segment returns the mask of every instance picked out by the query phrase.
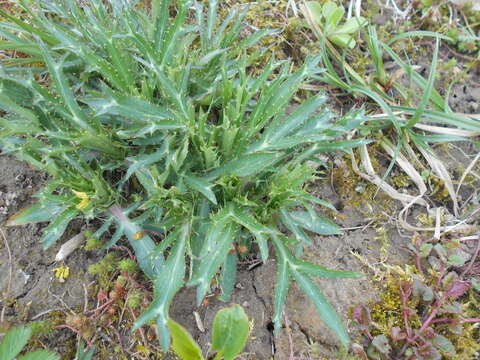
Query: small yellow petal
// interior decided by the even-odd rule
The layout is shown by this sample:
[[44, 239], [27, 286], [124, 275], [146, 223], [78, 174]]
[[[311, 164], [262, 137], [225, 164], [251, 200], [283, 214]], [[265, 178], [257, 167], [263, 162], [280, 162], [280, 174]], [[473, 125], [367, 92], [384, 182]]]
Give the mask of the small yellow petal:
[[81, 201], [80, 203], [76, 205], [76, 207], [78, 210], [82, 210], [86, 208], [89, 205], [90, 201], [90, 197], [84, 192], [80, 192], [73, 190], [72, 191], [77, 197], [81, 199]]
[[133, 240], [139, 240], [144, 237], [144, 232], [140, 231], [138, 232], [136, 232], [133, 236]]
[[58, 267], [53, 269], [55, 277], [59, 279], [62, 282], [64, 282], [67, 277], [68, 279], [69, 275], [69, 267], [63, 266]]

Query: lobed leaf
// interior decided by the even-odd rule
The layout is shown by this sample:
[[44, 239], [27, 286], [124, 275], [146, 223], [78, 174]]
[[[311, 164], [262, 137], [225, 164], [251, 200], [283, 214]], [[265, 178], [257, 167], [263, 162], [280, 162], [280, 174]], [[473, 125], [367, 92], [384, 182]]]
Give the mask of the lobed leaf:
[[317, 216], [309, 212], [299, 211], [289, 212], [291, 218], [295, 224], [307, 230], [311, 231], [320, 235], [336, 235], [341, 233], [340, 228], [334, 223], [330, 220], [324, 217]]
[[190, 235], [190, 228], [189, 224], [184, 224], [179, 232], [178, 237], [171, 251], [170, 255], [157, 273], [154, 282], [154, 296], [152, 302], [144, 313], [138, 318], [133, 327], [132, 331], [136, 330], [150, 320], [155, 318], [159, 335], [160, 343], [164, 351], [168, 350], [170, 344], [170, 340], [168, 320], [168, 313], [170, 304], [174, 296], [182, 287], [184, 283], [185, 269], [185, 250], [188, 239]]
[[208, 230], [206, 239], [200, 254], [200, 263], [192, 279], [187, 285], [192, 286], [197, 285], [197, 304], [200, 305], [209, 288], [211, 280], [223, 263], [233, 243], [237, 227], [231, 220], [229, 216], [226, 212], [220, 212], [212, 221]]
[[65, 210], [65, 205], [54, 202], [45, 202], [41, 201], [27, 208], [21, 210], [8, 219], [6, 225], [9, 226], [13, 226], [24, 225], [30, 223], [45, 222], [50, 221], [56, 218], [59, 214]]

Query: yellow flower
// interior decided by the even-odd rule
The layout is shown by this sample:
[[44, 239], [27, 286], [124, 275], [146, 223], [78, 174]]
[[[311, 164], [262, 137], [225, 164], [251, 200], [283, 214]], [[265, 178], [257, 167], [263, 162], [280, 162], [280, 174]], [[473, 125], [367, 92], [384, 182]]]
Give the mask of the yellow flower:
[[81, 201], [80, 203], [76, 205], [76, 207], [78, 210], [82, 210], [86, 208], [89, 204], [90, 202], [90, 198], [87, 194], [83, 192], [80, 192], [73, 190], [72, 191], [77, 197], [81, 199]]
[[143, 238], [145, 234], [143, 233], [145, 232], [140, 231], [138, 232], [136, 232], [133, 236], [133, 240], [139, 240]]
[[69, 267], [65, 266], [62, 265], [62, 266], [55, 268], [53, 270], [55, 274], [55, 278], [56, 276], [58, 278], [60, 282], [64, 282], [67, 277], [68, 279], [69, 273]]

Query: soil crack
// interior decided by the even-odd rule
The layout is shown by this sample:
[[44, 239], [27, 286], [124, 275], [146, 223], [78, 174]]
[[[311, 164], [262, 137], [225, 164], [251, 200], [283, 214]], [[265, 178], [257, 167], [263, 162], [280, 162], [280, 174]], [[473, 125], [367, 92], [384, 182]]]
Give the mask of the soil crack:
[[[269, 317], [269, 314], [267, 304], [265, 300], [259, 293], [256, 286], [256, 271], [254, 268], [251, 272], [250, 270], [251, 276], [251, 282], [255, 295], [260, 302], [263, 306], [263, 311], [265, 315], [265, 316]], [[267, 329], [270, 335], [270, 341], [272, 348], [272, 355], [275, 355], [276, 351], [275, 337], [274, 332], [274, 328], [270, 318], [266, 326]]]

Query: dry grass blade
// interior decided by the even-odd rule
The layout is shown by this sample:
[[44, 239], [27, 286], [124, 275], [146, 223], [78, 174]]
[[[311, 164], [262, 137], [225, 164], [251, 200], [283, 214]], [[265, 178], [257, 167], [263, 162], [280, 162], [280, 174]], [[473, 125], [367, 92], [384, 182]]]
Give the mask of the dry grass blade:
[[456, 193], [453, 184], [452, 180], [449, 173], [444, 164], [440, 160], [436, 158], [426, 150], [419, 146], [418, 149], [422, 154], [425, 159], [428, 163], [437, 176], [444, 182], [444, 185], [448, 192], [453, 202], [453, 208], [455, 216], [458, 216], [458, 202]]
[[479, 152], [476, 156], [465, 170], [462, 175], [459, 181], [455, 195], [458, 197], [458, 195], [460, 188], [462, 185], [466, 177], [472, 170], [475, 165], [480, 158], [480, 154]]
[[412, 202], [419, 205], [427, 207], [428, 205], [425, 200], [421, 198], [423, 195], [415, 197], [411, 195], [407, 194], [403, 194], [397, 191], [397, 190], [387, 183], [379, 176], [376, 173], [371, 162], [367, 147], [364, 145], [359, 148], [360, 152], [360, 156], [362, 165], [366, 173], [362, 172], [359, 168], [352, 151], [352, 167], [354, 172], [361, 177], [370, 182], [374, 184], [384, 191], [390, 197], [401, 202], [405, 205]]
[[413, 126], [416, 128], [434, 133], [445, 135], [450, 135], [464, 137], [475, 137], [480, 136], [480, 132], [465, 130], [461, 129], [449, 128], [445, 127], [435, 126], [419, 123], [418, 123]]
[[416, 232], [422, 232], [426, 231], [430, 232], [441, 231], [442, 234], [448, 233], [454, 231], [462, 233], [463, 232], [467, 233], [477, 231], [480, 227], [476, 225], [467, 224], [465, 220], [453, 225], [438, 226], [432, 227], [421, 227], [410, 224], [407, 219], [408, 215], [408, 211], [413, 204], [413, 201], [400, 211], [398, 217], [398, 221], [401, 227], [407, 231]]
[[[5, 294], [5, 299], [6, 298], [11, 295], [10, 294], [12, 280], [13, 272], [13, 267], [11, 250], [7, 239], [2, 229], [0, 227], [0, 231], [2, 235], [3, 241], [4, 239], [5, 248], [7, 249], [9, 266], [9, 272], [7, 286]], [[1, 311], [0, 316], [0, 323], [4, 323], [4, 317], [6, 308], [6, 304]]]
[[[421, 175], [410, 162], [406, 158], [402, 153], [398, 153], [396, 157], [396, 162], [410, 178], [417, 186], [420, 192], [419, 196], [423, 196], [427, 192], [427, 188], [425, 184]], [[395, 150], [388, 144], [383, 140], [380, 144], [385, 151], [393, 158], [395, 154]]]

